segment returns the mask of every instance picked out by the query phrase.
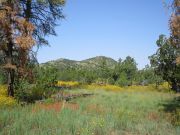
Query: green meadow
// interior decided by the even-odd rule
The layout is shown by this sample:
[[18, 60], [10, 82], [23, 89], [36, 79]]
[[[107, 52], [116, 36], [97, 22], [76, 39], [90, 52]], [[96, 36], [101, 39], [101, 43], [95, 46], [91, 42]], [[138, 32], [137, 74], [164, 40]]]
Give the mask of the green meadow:
[[76, 94], [83, 93], [92, 93], [93, 95], [86, 97], [81, 97], [67, 101], [53, 101], [52, 99], [48, 99], [42, 103], [38, 103], [30, 105], [22, 106], [18, 106], [14, 108], [6, 108], [0, 110], [0, 135], [180, 135], [180, 95], [172, 93], [152, 91], [118, 91], [92, 90], [76, 89], [74, 90], [67, 90], [63, 92], [66, 93]]
[[0, 0], [0, 135], [180, 135], [180, 0], [141, 0], [137, 1], [133, 0], [75, 0]]

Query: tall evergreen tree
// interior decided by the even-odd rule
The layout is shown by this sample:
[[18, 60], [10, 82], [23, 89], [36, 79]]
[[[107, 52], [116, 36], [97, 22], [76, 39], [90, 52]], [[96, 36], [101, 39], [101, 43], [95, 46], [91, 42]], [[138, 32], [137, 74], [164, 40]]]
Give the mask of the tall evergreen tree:
[[6, 69], [8, 81], [8, 96], [14, 96], [14, 83], [15, 73], [17, 73], [19, 78], [23, 77], [28, 72], [27, 68], [26, 68], [30, 59], [33, 46], [46, 45], [49, 43], [45, 38], [45, 36], [50, 35], [56, 35], [54, 27], [58, 24], [55, 23], [60, 19], [63, 18], [62, 12], [62, 8], [65, 3], [65, 0], [4, 0], [0, 2], [0, 48], [5, 58], [3, 67]]

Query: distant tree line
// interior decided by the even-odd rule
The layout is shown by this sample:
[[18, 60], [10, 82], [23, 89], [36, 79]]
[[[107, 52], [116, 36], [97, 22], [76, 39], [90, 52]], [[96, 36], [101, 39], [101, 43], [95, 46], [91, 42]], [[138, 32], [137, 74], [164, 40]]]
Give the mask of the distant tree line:
[[84, 84], [88, 84], [95, 83], [100, 85], [107, 84], [111, 84], [121, 86], [141, 85], [156, 84], [158, 87], [158, 84], [162, 83], [163, 81], [161, 77], [155, 74], [154, 69], [150, 66], [147, 65], [144, 69], [139, 70], [137, 67], [137, 64], [134, 58], [127, 56], [124, 60], [120, 59], [117, 63], [114, 68], [108, 66], [108, 65], [104, 59], [103, 61], [94, 68], [90, 68], [76, 67], [63, 68], [65, 69], [58, 71], [58, 80], [69, 81], [76, 81], [80, 82]]

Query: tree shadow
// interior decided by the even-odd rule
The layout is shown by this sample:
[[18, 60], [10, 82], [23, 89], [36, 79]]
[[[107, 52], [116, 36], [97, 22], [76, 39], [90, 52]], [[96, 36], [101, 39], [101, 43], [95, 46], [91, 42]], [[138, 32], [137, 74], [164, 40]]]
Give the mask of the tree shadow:
[[171, 112], [169, 113], [174, 112], [175, 112], [179, 110], [180, 110], [180, 95], [167, 102], [163, 104], [162, 104], [164, 108], [165, 113], [166, 112]]
[[163, 110], [164, 112], [169, 114], [170, 118], [171, 119], [169, 119], [174, 126], [180, 126], [180, 95], [177, 96], [171, 100], [166, 102], [163, 104], [162, 105], [164, 109]]

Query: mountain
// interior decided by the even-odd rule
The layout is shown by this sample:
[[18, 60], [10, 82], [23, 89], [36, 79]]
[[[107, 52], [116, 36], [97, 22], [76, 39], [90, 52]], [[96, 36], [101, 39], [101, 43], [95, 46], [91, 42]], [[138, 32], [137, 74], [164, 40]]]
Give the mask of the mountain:
[[114, 68], [117, 63], [118, 62], [113, 59], [108, 57], [102, 56], [99, 56], [91, 58], [85, 60], [79, 61], [72, 60], [60, 58], [60, 59], [55, 60], [40, 64], [42, 65], [40, 66], [53, 66], [61, 70], [65, 68], [73, 67], [84, 68], [89, 69], [93, 68], [97, 68], [103, 64], [107, 65], [110, 68]]
[[98, 56], [96, 57], [91, 58], [81, 61], [81, 64], [83, 64], [83, 63], [91, 67], [94, 67], [102, 65], [103, 63], [107, 65], [107, 67], [112, 68], [118, 63], [113, 59], [108, 57], [102, 56]]

